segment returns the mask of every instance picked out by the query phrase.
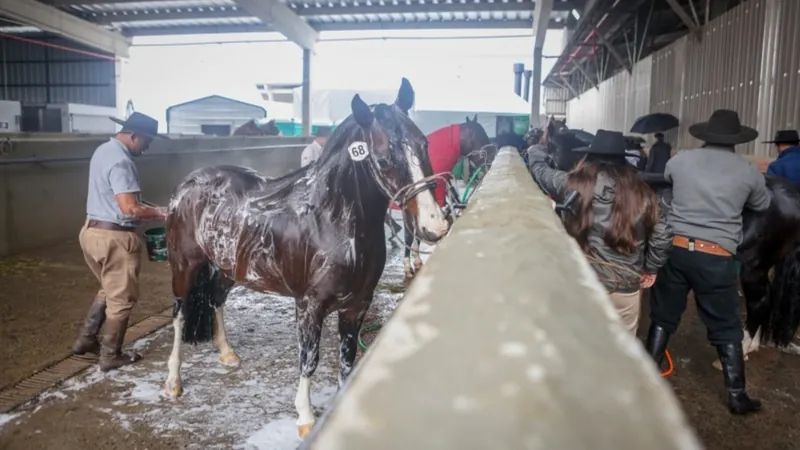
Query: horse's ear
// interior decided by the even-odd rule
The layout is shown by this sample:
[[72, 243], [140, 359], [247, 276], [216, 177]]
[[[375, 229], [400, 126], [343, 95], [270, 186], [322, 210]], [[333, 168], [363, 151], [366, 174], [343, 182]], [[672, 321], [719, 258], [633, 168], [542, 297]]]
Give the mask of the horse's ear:
[[414, 104], [415, 96], [414, 90], [409, 81], [404, 77], [401, 82], [401, 85], [399, 89], [397, 98], [395, 104], [403, 111], [407, 114], [410, 110]]
[[472, 120], [473, 122], [477, 122], [477, 113], [476, 113], [473, 118]]
[[351, 108], [354, 119], [362, 128], [369, 128], [372, 124], [374, 120], [374, 116], [368, 105], [362, 100], [359, 94], [356, 94], [351, 101]]
[[470, 123], [471, 121], [469, 117], [470, 116], [466, 116], [466, 123]]

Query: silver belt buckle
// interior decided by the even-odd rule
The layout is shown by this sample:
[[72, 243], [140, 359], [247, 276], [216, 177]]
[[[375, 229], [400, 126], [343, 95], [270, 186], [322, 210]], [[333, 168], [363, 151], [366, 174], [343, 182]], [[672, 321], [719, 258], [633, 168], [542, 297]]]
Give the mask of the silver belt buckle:
[[692, 252], [695, 251], [695, 244], [693, 240], [689, 240], [688, 246], [688, 250]]

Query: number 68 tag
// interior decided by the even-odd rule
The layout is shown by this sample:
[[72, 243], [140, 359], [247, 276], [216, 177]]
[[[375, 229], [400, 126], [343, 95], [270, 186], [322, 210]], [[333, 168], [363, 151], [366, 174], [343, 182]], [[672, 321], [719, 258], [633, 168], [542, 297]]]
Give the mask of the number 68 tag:
[[362, 161], [369, 156], [369, 150], [366, 142], [360, 141], [355, 141], [349, 145], [348, 149], [347, 149], [350, 159], [354, 161]]

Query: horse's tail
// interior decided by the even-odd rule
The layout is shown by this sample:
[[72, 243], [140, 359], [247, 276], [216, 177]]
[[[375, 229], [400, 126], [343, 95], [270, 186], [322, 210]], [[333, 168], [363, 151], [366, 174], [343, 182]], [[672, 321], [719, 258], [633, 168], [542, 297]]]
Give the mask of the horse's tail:
[[773, 342], [776, 346], [784, 347], [792, 342], [800, 325], [800, 239], [796, 239], [793, 243], [791, 248], [782, 262], [775, 266], [773, 279], [768, 294], [770, 307], [770, 314], [767, 329], [762, 331], [767, 340]]
[[182, 302], [181, 310], [184, 320], [183, 334], [182, 338], [183, 342], [193, 344], [210, 341], [213, 337], [215, 310], [225, 299], [225, 289], [223, 288], [221, 272], [209, 262], [205, 262], [198, 270], [190, 292], [186, 300]]

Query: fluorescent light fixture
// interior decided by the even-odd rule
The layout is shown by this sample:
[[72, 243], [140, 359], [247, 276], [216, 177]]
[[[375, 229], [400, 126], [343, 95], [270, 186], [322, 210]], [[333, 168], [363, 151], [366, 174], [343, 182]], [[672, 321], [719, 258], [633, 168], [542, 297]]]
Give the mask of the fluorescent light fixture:
[[576, 9], [572, 9], [571, 12], [571, 13], [576, 20], [580, 20], [580, 14]]

